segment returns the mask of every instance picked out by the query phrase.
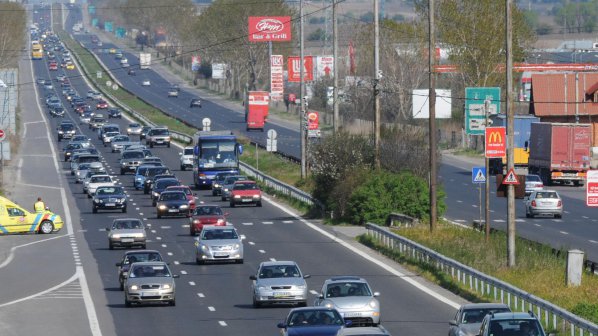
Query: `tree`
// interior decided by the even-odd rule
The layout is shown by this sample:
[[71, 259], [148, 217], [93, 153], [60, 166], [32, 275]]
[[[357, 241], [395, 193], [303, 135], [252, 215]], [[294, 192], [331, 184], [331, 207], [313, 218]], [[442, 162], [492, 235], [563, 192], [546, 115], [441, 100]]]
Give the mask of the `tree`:
[[0, 68], [15, 66], [25, 42], [26, 20], [26, 9], [19, 4], [12, 2], [2, 2], [0, 5]]

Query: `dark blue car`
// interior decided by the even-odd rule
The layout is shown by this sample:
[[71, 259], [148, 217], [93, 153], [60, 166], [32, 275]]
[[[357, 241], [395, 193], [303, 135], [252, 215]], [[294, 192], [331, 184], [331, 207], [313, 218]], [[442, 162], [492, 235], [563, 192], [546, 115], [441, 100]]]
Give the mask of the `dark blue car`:
[[284, 336], [334, 336], [338, 334], [340, 330], [351, 325], [351, 321], [345, 321], [336, 309], [321, 307], [305, 307], [292, 309], [289, 313], [285, 321], [278, 324], [278, 328], [282, 329]]

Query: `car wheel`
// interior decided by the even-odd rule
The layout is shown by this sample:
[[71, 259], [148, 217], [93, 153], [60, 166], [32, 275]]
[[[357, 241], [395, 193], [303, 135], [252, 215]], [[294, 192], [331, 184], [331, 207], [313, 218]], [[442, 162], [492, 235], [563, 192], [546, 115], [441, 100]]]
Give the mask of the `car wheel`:
[[231, 208], [234, 208], [235, 206], [235, 202], [231, 201], [229, 204]]
[[45, 234], [49, 234], [53, 232], [54, 228], [54, 226], [52, 222], [47, 220], [41, 223], [39, 230], [39, 232]]
[[152, 202], [152, 207], [155, 207], [156, 206], [156, 202], [154, 199]]
[[90, 198], [92, 197], [91, 194], [87, 194], [87, 197]]
[[124, 280], [122, 278], [118, 279], [121, 281], [119, 281], [120, 283], [119, 288], [122, 292], [124, 289]]
[[555, 216], [554, 217], [558, 219], [561, 219], [562, 218], [562, 214], [555, 214]]
[[170, 143], [171, 142], [167, 143], [167, 147], [170, 148]]
[[260, 201], [259, 200], [256, 204], [257, 207], [262, 207], [262, 202]]
[[150, 144], [150, 148], [153, 148], [154, 146], [153, 142], [150, 142], [149, 146]]
[[125, 175], [125, 173], [124, 169], [120, 169], [120, 175]]
[[190, 230], [190, 236], [195, 236], [196, 234], [195, 230], [192, 228]]
[[216, 196], [217, 194], [213, 189], [212, 192], [212, 196]]
[[97, 207], [95, 206], [93, 206], [92, 211], [92, 213], [97, 213], [98, 211]]
[[185, 171], [186, 169], [184, 165], [181, 165], [180, 168], [181, 171]]
[[142, 244], [144, 245], [141, 245], [141, 249], [146, 249], [146, 244]]
[[225, 196], [222, 196], [221, 199], [221, 201], [226, 201], [227, 200]]
[[244, 260], [243, 259], [239, 259], [235, 261], [237, 264], [243, 264], [244, 262]]
[[127, 211], [127, 207], [126, 206], [122, 209], [122, 213], [126, 213]]
[[169, 304], [171, 306], [176, 306], [176, 300], [174, 299], [170, 301]]
[[125, 306], [127, 307], [131, 307], [132, 305], [130, 300], [129, 302], [129, 300], [125, 298]]
[[298, 303], [298, 307], [305, 307], [307, 306], [307, 302], [306, 301], [302, 301]]
[[261, 303], [255, 300], [255, 296], [253, 299], [253, 307], [255, 308], [259, 308], [263, 305]]
[[531, 216], [527, 211], [526, 214], [526, 218], [531, 218]]
[[149, 194], [149, 190], [146, 188], [144, 188], [144, 194]]
[[199, 260], [196, 256], [196, 264], [199, 265], [203, 265], [204, 263], [204, 261], [200, 259]]
[[157, 218], [160, 219], [161, 219], [162, 215], [159, 213], [157, 213]]

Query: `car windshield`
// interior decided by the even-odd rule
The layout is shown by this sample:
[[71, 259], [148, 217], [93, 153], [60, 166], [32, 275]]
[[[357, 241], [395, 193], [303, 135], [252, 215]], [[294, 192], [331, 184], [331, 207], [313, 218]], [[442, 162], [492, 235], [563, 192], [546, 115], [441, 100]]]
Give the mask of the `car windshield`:
[[257, 190], [258, 188], [256, 183], [235, 183], [233, 187], [234, 190]]
[[201, 239], [204, 240], [217, 240], [234, 239], [238, 239], [238, 236], [234, 229], [221, 229], [219, 230], [206, 230], [202, 231], [202, 235]]
[[290, 327], [308, 327], [312, 326], [333, 325], [339, 326], [343, 325], [343, 321], [340, 315], [334, 310], [306, 310], [302, 309], [302, 310], [295, 311], [290, 314], [287, 321], [287, 325]]
[[89, 169], [90, 165], [90, 163], [81, 163], [83, 164], [79, 164], [77, 167], [78, 170], [85, 170]]
[[63, 124], [61, 127], [63, 128], [61, 129], [67, 131], [74, 130], [74, 125], [70, 124]]
[[151, 135], [169, 135], [169, 130], [167, 129], [153, 129], [151, 133], [153, 134]]
[[149, 176], [153, 176], [161, 174], [169, 174], [169, 169], [165, 167], [155, 167], [157, 168], [148, 169], [147, 174]]
[[180, 192], [174, 192], [170, 193], [162, 193], [160, 196], [160, 200], [163, 201], [180, 201], [187, 200], [187, 199], [184, 193]]
[[332, 284], [329, 284], [326, 290], [326, 297], [332, 298], [335, 297], [362, 296], [372, 296], [371, 292], [367, 284], [363, 282], [336, 282]]
[[111, 180], [109, 176], [96, 176], [91, 178], [91, 183], [96, 183], [111, 182]]
[[137, 266], [133, 265], [130, 276], [132, 278], [160, 277], [171, 277], [169, 270], [165, 266], [161, 265], [157, 265], [147, 266], [149, 265]]
[[153, 252], [138, 252], [136, 253], [130, 253], [125, 256], [123, 264], [130, 264], [136, 262], [157, 261], [162, 261], [161, 255], [159, 253]]
[[122, 187], [105, 187], [103, 188], [99, 188], [96, 193], [98, 195], [124, 195]]
[[173, 189], [177, 191], [183, 192], [184, 194], [188, 196], [188, 195], [192, 195], [192, 193], [190, 189], [186, 187], [183, 187], [173, 186], [169, 188], [166, 189], [170, 190]]
[[117, 132], [117, 133], [119, 132], [119, 128], [118, 127], [110, 126], [106, 126], [108, 127], [104, 127], [104, 131], [105, 133], [112, 132]]
[[182, 154], [187, 155], [193, 155], [194, 153], [194, 149], [192, 148], [185, 148], [184, 151], [184, 153]]
[[490, 332], [493, 336], [514, 335], [524, 335], [528, 336], [532, 335], [537, 336], [541, 336], [540, 327], [537, 320], [525, 319], [510, 319], [506, 320], [497, 320], [491, 321], [489, 328], [490, 328]]
[[535, 175], [527, 175], [526, 178], [526, 182], [542, 182], [539, 176]]
[[460, 323], [465, 324], [481, 323], [486, 315], [494, 313], [506, 312], [511, 311], [507, 308], [478, 308], [474, 309], [470, 309], [464, 310], [462, 314]]
[[130, 159], [137, 158], [141, 159], [144, 158], [144, 153], [141, 151], [126, 151], [122, 154], [122, 158], [125, 159]]
[[214, 180], [219, 181], [224, 181], [226, 178], [227, 177], [231, 175], [230, 173], [219, 173], [215, 176]]
[[156, 184], [156, 188], [159, 189], [165, 189], [170, 186], [176, 186], [180, 184], [177, 180], [172, 180], [168, 179], [170, 180], [159, 180]]
[[269, 266], [264, 266], [260, 269], [259, 278], [292, 278], [301, 277], [299, 270], [296, 265], [273, 265]]
[[112, 140], [115, 142], [126, 142], [130, 140], [128, 136], [117, 136]]
[[224, 215], [220, 207], [214, 206], [198, 206], [194, 211], [194, 215], [200, 216], [207, 215], [214, 215], [220, 216]]
[[233, 184], [238, 180], [246, 179], [245, 177], [237, 176], [230, 176], [226, 178], [224, 184]]
[[77, 161], [79, 163], [83, 163], [90, 162], [88, 163], [95, 162], [99, 162], [100, 160], [101, 159], [97, 156], [80, 156]]
[[126, 229], [142, 229], [143, 227], [141, 221], [137, 220], [116, 220], [113, 224], [112, 228], [113, 230]]
[[136, 123], [133, 123], [129, 124], [129, 127], [132, 128], [136, 128], [140, 127], [140, 124]]
[[557, 193], [555, 192], [538, 192], [537, 191], [535, 199], [558, 199], [559, 197]]

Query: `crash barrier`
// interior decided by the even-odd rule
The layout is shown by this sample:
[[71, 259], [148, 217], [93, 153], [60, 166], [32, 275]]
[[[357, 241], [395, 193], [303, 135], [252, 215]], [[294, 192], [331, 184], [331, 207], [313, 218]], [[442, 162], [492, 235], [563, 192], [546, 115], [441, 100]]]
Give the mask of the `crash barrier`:
[[[119, 106], [125, 112], [146, 125], [151, 126], [158, 126], [147, 118], [120, 101], [102, 86], [90, 81], [90, 83], [94, 89], [99, 91], [115, 105]], [[123, 90], [143, 101], [142, 99], [126, 89], [120, 83], [112, 74], [101, 61], [92, 51], [90, 53], [102, 67], [104, 71], [110, 78], [110, 80], [119, 85], [119, 89]], [[186, 134], [170, 130], [171, 137], [185, 144], [189, 144], [193, 142], [193, 138]], [[72, 55], [78, 66], [86, 74], [87, 78], [92, 76], [91, 72], [85, 67], [84, 63], [80, 61], [77, 54], [71, 52]], [[88, 49], [81, 43], [79, 43], [83, 49]], [[75, 41], [76, 41], [71, 34], [70, 38]]]
[[449, 276], [463, 285], [468, 286], [470, 290], [475, 292], [483, 297], [506, 304], [516, 311], [533, 311], [548, 330], [562, 330], [561, 334], [565, 336], [567, 331], [573, 336], [598, 335], [598, 326], [572, 313], [549, 302], [493, 277], [489, 276], [474, 269], [442, 255], [426, 247], [392, 232], [387, 228], [371, 223], [366, 223], [366, 233], [386, 248], [390, 249], [418, 262], [424, 263]]
[[416, 218], [406, 215], [398, 213], [391, 213], [388, 217], [387, 221], [389, 226], [398, 227], [406, 226], [407, 227], [413, 226], [419, 224], [419, 220]]

